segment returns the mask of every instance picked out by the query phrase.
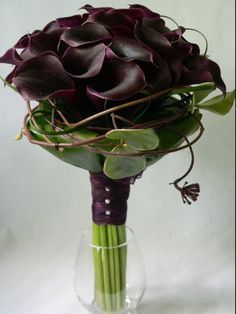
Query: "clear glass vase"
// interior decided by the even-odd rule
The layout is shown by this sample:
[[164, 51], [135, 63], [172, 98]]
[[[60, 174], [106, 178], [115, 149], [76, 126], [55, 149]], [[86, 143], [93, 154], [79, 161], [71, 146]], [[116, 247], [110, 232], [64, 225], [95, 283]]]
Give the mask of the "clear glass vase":
[[[127, 314], [136, 313], [135, 310], [139, 304], [145, 292], [146, 284], [145, 271], [142, 256], [133, 231], [130, 228], [123, 226], [123, 231], [125, 242], [114, 245], [109, 245], [109, 240], [105, 246], [97, 245], [94, 244], [94, 229], [90, 228], [84, 232], [79, 247], [75, 265], [75, 271], [74, 284], [77, 297], [82, 304], [90, 313], [99, 314], [106, 313]], [[117, 229], [117, 226], [103, 226], [103, 231], [107, 231], [108, 240]]]

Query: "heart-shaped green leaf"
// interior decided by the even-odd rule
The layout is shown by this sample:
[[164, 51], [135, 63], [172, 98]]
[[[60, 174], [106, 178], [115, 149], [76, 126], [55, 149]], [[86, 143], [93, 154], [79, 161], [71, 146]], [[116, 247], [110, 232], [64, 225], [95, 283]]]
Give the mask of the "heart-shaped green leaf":
[[199, 108], [204, 109], [217, 114], [224, 115], [228, 113], [231, 109], [234, 103], [235, 99], [235, 90], [232, 91], [225, 94], [227, 95], [223, 95], [223, 94], [210, 99], [210, 100], [207, 101], [197, 105]]
[[[142, 172], [146, 167], [146, 161], [145, 157], [141, 156], [133, 157], [135, 156], [120, 156], [116, 155], [118, 156], [108, 156], [105, 161], [103, 169], [104, 173], [109, 177], [113, 179], [120, 179], [128, 177], [134, 176]], [[136, 153], [136, 152], [133, 148], [129, 147], [126, 145], [119, 145], [112, 150], [112, 152], [119, 154], [125, 154]]]
[[153, 129], [116, 129], [118, 130], [113, 130], [107, 133], [106, 136], [109, 139], [119, 139], [126, 143], [129, 147], [131, 147], [135, 150], [141, 151], [144, 150], [152, 150], [158, 147], [159, 143], [159, 139], [156, 133]]

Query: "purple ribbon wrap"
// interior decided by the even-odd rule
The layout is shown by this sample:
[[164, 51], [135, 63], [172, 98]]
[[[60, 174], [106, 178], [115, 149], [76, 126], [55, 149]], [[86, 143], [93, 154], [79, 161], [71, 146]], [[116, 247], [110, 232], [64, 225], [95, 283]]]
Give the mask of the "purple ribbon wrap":
[[129, 197], [130, 191], [130, 185], [135, 183], [137, 178], [141, 177], [141, 175], [136, 176], [118, 180], [111, 179], [101, 172], [101, 173], [90, 174], [90, 178], [92, 190], [92, 197], [93, 201], [92, 206], [93, 222], [99, 225], [121, 225], [125, 224], [127, 216], [127, 209], [128, 207], [127, 202]]

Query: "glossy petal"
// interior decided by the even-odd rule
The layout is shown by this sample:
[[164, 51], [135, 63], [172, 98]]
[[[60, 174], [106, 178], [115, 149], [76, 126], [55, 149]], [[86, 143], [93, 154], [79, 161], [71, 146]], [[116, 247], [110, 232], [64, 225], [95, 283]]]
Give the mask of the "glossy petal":
[[114, 8], [110, 7], [101, 7], [95, 8], [91, 5], [87, 4], [88, 5], [85, 5], [79, 9], [83, 9], [85, 10], [90, 14], [97, 13], [95, 12], [101, 11], [105, 11], [105, 12], [110, 10]]
[[67, 17], [58, 18], [56, 21], [59, 27], [62, 28], [70, 28], [82, 25], [84, 23], [85, 23], [89, 15], [88, 14], [84, 14], [82, 15], [75, 15]]
[[115, 37], [113, 40], [111, 46], [110, 44], [110, 49], [112, 49], [115, 54], [116, 54], [125, 61], [141, 60], [142, 61], [149, 62], [153, 62], [153, 53], [149, 50], [147, 49], [141, 44], [135, 40], [130, 38], [122, 37]]
[[165, 22], [161, 17], [157, 17], [153, 18], [144, 17], [143, 20], [143, 24], [144, 26], [152, 29], [161, 33], [165, 33], [170, 31], [170, 29], [165, 26]]
[[29, 37], [29, 40], [27, 48], [23, 51], [20, 55], [23, 60], [27, 60], [38, 55], [48, 52], [52, 52], [56, 54], [59, 53], [58, 49], [58, 45], [62, 30], [55, 30], [49, 33], [46, 33], [42, 31], [35, 34]]
[[148, 17], [152, 18], [159, 17], [161, 16], [159, 14], [152, 11], [146, 7], [142, 5], [138, 4], [134, 4], [136, 5], [130, 5], [130, 8], [133, 9], [140, 9], [142, 12], [144, 17]]
[[9, 84], [12, 84], [13, 82], [13, 78], [14, 78], [17, 67], [16, 65], [13, 70], [9, 73], [5, 79]]
[[110, 27], [116, 25], [120, 25], [128, 27], [132, 29], [134, 26], [134, 21], [128, 16], [118, 13], [117, 13], [115, 9], [111, 9], [113, 10], [105, 11], [107, 12], [101, 10], [89, 16], [88, 21], [95, 23], [100, 24], [106, 27]]
[[[201, 80], [197, 82], [206, 82], [205, 77], [207, 72], [211, 77], [213, 78], [208, 82], [213, 82], [224, 92], [226, 92], [226, 87], [221, 77], [221, 71], [218, 65], [214, 62], [206, 57], [202, 56], [194, 56], [187, 58], [184, 63], [188, 70], [193, 72], [199, 73], [199, 80]], [[202, 71], [202, 80], [200, 74]]]
[[87, 88], [88, 95], [96, 96], [99, 98], [111, 100], [122, 100], [127, 99], [139, 92], [141, 90], [145, 88], [146, 84], [144, 73], [142, 71], [139, 66], [132, 62], [127, 63], [117, 60], [112, 61], [108, 61], [103, 68], [101, 73], [93, 84]]
[[121, 36], [132, 38], [134, 38], [134, 32], [133, 28], [130, 28], [126, 26], [120, 25], [115, 25], [110, 27], [109, 26], [109, 31], [112, 36], [112, 37]]
[[164, 36], [168, 39], [171, 44], [177, 42], [181, 40], [182, 36], [185, 31], [186, 30], [182, 27], [179, 27], [178, 29], [164, 33]]
[[205, 70], [194, 70], [190, 71], [187, 67], [183, 67], [183, 70], [182, 75], [180, 81], [183, 85], [188, 85], [200, 83], [205, 82], [212, 82], [214, 81], [212, 76], [209, 71]]
[[40, 100], [45, 99], [55, 92], [59, 90], [68, 89], [74, 88], [74, 84], [72, 80], [68, 76], [65, 71], [60, 61], [54, 56], [45, 54], [31, 59], [23, 63], [18, 68], [15, 73], [15, 78], [14, 76], [13, 82], [19, 92], [25, 100]]
[[99, 44], [95, 46], [86, 47], [82, 46], [77, 48], [69, 48], [65, 54], [63, 58], [63, 64], [68, 73], [69, 74], [74, 77], [81, 78], [89, 78], [98, 75], [101, 70], [105, 56], [106, 46], [103, 44]]
[[38, 29], [37, 31], [35, 31], [31, 34], [27, 34], [21, 37], [18, 41], [14, 46], [14, 48], [16, 48], [23, 49], [28, 47], [30, 39], [30, 37], [37, 34], [37, 33], [41, 33], [40, 32]]
[[140, 41], [144, 43], [149, 46], [166, 60], [172, 73], [172, 84], [174, 85], [180, 79], [181, 71], [181, 59], [179, 55], [175, 49], [171, 46], [171, 44], [166, 37], [162, 34], [150, 28], [144, 26], [138, 23], [137, 22], [135, 30], [136, 38]]
[[101, 25], [98, 25], [94, 23], [90, 23], [88, 22], [81, 26], [75, 27], [68, 30], [63, 33], [61, 37], [61, 40], [65, 42], [70, 46], [72, 47], [76, 47], [87, 44], [102, 42], [112, 39], [109, 33], [105, 27]]
[[42, 31], [47, 33], [48, 32], [54, 31], [59, 29], [59, 26], [56, 20], [54, 20], [50, 22], [42, 29]]
[[19, 55], [16, 50], [17, 49], [12, 48], [10, 49], [1, 57], [0, 58], [0, 63], [5, 63], [15, 65], [19, 65], [22, 61], [21, 57]]
[[57, 18], [56, 20], [50, 22], [43, 28], [43, 32], [47, 32], [46, 33], [60, 29], [66, 29], [74, 27], [79, 26], [85, 22], [86, 22], [87, 19], [89, 15], [88, 14], [84, 14], [82, 15], [73, 15], [73, 16]]
[[170, 87], [172, 79], [171, 78], [171, 74], [167, 64], [164, 59], [159, 56], [156, 56], [155, 61], [155, 63], [148, 63], [144, 62], [140, 63], [140, 67], [141, 67], [145, 75], [148, 85], [157, 90], [161, 90]]
[[143, 19], [145, 15], [145, 13], [143, 9], [139, 8], [132, 8], [128, 9], [115, 9], [115, 12], [119, 14], [124, 15], [132, 19], [134, 22], [137, 21], [141, 22]]
[[191, 54], [193, 50], [193, 46], [189, 43], [183, 40], [179, 40], [181, 41], [178, 41], [174, 43], [173, 42], [173, 47], [176, 49], [179, 54], [182, 60], [183, 59], [184, 59], [190, 55], [191, 55]]

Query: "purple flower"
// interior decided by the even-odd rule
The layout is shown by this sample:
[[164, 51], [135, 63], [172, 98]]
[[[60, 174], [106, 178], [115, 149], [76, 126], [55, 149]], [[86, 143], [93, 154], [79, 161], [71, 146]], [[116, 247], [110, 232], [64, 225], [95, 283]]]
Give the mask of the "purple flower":
[[[208, 58], [201, 55], [199, 47], [185, 40], [184, 35], [184, 27], [172, 30], [166, 27], [165, 22], [160, 15], [141, 5], [132, 5], [127, 9], [114, 9], [110, 7], [101, 7], [95, 8], [86, 4], [82, 9], [88, 12], [81, 15], [59, 18], [50, 22], [41, 30], [25, 35], [10, 49], [0, 58], [0, 62], [15, 65], [5, 80], [14, 85], [25, 100], [43, 100], [48, 98], [55, 99], [59, 104], [64, 103], [67, 107], [72, 98], [73, 108], [76, 108], [75, 99], [83, 99], [85, 105], [96, 110], [102, 109], [104, 102], [108, 100], [112, 103], [128, 100], [142, 91], [146, 89], [152, 92], [184, 84], [192, 84], [206, 82], [214, 82], [221, 90], [225, 92], [225, 85], [221, 77], [219, 66]], [[81, 109], [81, 102], [77, 107]]]

